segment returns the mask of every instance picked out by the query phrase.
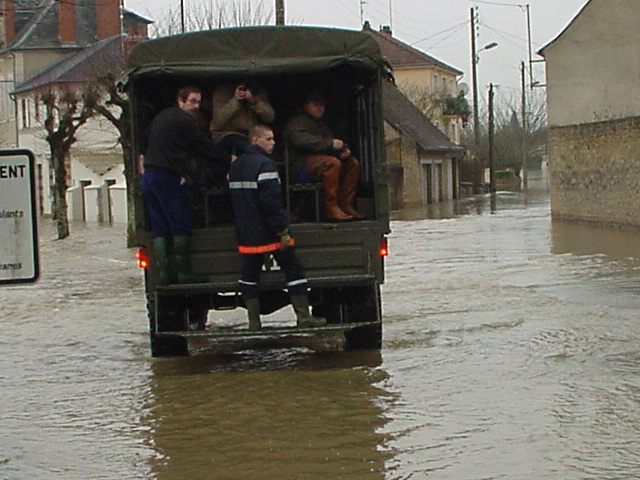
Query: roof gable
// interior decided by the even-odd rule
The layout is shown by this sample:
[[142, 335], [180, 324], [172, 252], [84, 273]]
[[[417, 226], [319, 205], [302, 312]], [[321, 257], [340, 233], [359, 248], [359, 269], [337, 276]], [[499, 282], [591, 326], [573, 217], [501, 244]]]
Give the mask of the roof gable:
[[74, 159], [75, 159], [94, 173], [99, 176], [103, 176], [113, 169], [113, 168], [124, 164], [122, 154], [119, 148], [94, 150], [89, 148], [74, 148], [72, 152]]
[[364, 26], [363, 31], [371, 35], [379, 45], [383, 55], [385, 56], [393, 68], [424, 66], [439, 68], [445, 70], [454, 75], [462, 75], [463, 72], [393, 37], [390, 32], [372, 30], [367, 21]]
[[73, 53], [50, 65], [22, 83], [18, 84], [12, 94], [24, 93], [55, 84], [66, 83], [79, 83], [93, 80], [100, 71], [111, 70], [124, 70], [123, 45], [122, 46], [123, 36], [116, 36], [98, 42], [77, 52]]
[[545, 51], [555, 43], [563, 36], [564, 36], [567, 31], [570, 30], [575, 21], [579, 18], [592, 2], [592, 0], [587, 0], [585, 4], [582, 7], [557, 36], [541, 48], [536, 52], [540, 55], [544, 57]]

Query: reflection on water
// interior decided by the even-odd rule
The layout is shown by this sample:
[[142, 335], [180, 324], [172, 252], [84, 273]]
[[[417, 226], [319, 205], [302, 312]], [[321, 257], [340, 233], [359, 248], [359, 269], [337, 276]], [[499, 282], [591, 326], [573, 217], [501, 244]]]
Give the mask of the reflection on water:
[[548, 201], [544, 196], [498, 195], [494, 209], [488, 196], [466, 201], [445, 213], [429, 211], [429, 220], [414, 211], [399, 213], [391, 238], [387, 282], [383, 290], [386, 323], [383, 367], [388, 373], [387, 390], [399, 394], [385, 412], [390, 421], [382, 430], [390, 436], [389, 449], [395, 454], [387, 466], [389, 478], [484, 479], [567, 479], [640, 478], [640, 470], [639, 322], [640, 288], [638, 269], [640, 254], [634, 244], [636, 232], [551, 222]]
[[54, 228], [43, 227], [43, 275], [38, 285], [0, 289], [0, 424], [0, 479], [95, 480], [273, 479], [452, 480], [510, 479], [563, 480], [640, 478], [640, 254], [635, 232], [550, 221], [548, 197], [501, 193], [434, 207], [396, 212], [392, 226], [386, 283], [383, 287], [384, 340], [382, 352], [313, 352], [307, 349], [283, 348], [213, 355], [202, 348], [195, 357], [151, 359], [140, 271], [135, 266], [134, 252], [124, 249], [124, 228], [74, 227], [69, 241], [53, 242]]
[[640, 232], [632, 229], [609, 227], [597, 225], [589, 225], [580, 223], [563, 221], [553, 221], [552, 226], [552, 253], [557, 254], [570, 253], [576, 255], [602, 255], [614, 259], [620, 260], [636, 258], [640, 257], [640, 243], [638, 239]]
[[304, 478], [385, 479], [385, 462], [389, 456], [381, 449], [385, 437], [377, 431], [385, 424], [381, 402], [387, 393], [378, 386], [386, 375], [378, 368], [382, 359], [377, 351], [346, 354], [313, 354], [303, 351], [249, 352], [225, 356], [203, 356], [179, 360], [154, 361], [151, 396], [145, 418], [157, 456], [152, 461], [152, 469], [157, 479], [249, 479]]
[[493, 195], [487, 194], [419, 206], [391, 212], [391, 219], [400, 221], [429, 219], [434, 220], [451, 219], [468, 215], [475, 215], [494, 214], [499, 211], [524, 208], [541, 203], [545, 205], [548, 201], [548, 194], [544, 191], [533, 191], [527, 194], [500, 191]]

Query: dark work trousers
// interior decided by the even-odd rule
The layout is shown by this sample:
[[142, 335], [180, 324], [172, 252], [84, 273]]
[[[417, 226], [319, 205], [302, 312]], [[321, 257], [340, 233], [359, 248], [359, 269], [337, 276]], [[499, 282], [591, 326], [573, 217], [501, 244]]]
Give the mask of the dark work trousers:
[[158, 170], [145, 171], [142, 180], [142, 191], [150, 216], [152, 232], [154, 237], [165, 237], [192, 234], [193, 224], [188, 191], [188, 187], [184, 185], [180, 176], [164, 170]]
[[[283, 271], [287, 282], [287, 289], [290, 295], [307, 295], [307, 280], [304, 274], [303, 268], [296, 255], [293, 246], [282, 250], [276, 250], [271, 253]], [[259, 298], [259, 286], [260, 274], [264, 260], [264, 254], [242, 254], [242, 270], [240, 282], [241, 293], [245, 299]]]

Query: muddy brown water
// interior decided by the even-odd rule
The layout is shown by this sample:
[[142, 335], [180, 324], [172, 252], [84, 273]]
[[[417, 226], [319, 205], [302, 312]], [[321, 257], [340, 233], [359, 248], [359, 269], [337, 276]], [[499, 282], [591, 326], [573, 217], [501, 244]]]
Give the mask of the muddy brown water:
[[[483, 480], [488, 479], [640, 479], [640, 232], [551, 222], [547, 196], [499, 194], [493, 203], [486, 197], [436, 207], [398, 212], [392, 223], [386, 282], [383, 287], [384, 339], [381, 352], [341, 352], [282, 347], [266, 351], [248, 349], [224, 355], [201, 346], [191, 358], [150, 358], [141, 275], [121, 227], [72, 226], [72, 237], [60, 243], [48, 221], [41, 224], [42, 277], [37, 285], [0, 288], [0, 479], [13, 480], [157, 479], [161, 480], [322, 479], [378, 480], [415, 479]], [[219, 321], [217, 313], [209, 316], [212, 325]]]

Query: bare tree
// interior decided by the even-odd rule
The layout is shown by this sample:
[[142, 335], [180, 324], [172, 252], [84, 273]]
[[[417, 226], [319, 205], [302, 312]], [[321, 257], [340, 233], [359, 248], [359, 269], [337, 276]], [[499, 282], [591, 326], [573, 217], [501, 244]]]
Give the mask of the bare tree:
[[443, 104], [444, 102], [442, 97], [433, 93], [426, 87], [410, 83], [403, 83], [397, 86], [404, 95], [426, 115], [432, 123], [439, 123], [440, 120], [443, 114]]
[[471, 109], [468, 102], [462, 92], [456, 96], [446, 92], [434, 93], [430, 92], [428, 88], [409, 83], [399, 85], [400, 89], [406, 97], [424, 113], [433, 123], [440, 122], [443, 115], [448, 116], [459, 116], [465, 120], [471, 113]]
[[[273, 8], [267, 9], [262, 0], [256, 3], [249, 0], [209, 0], [189, 4], [184, 13], [185, 32], [231, 27], [263, 25], [273, 22]], [[163, 36], [181, 33], [181, 13], [179, 7], [168, 9], [163, 17], [157, 19], [154, 25], [154, 36]]]
[[91, 88], [86, 88], [79, 94], [69, 89], [58, 94], [51, 91], [40, 96], [46, 111], [44, 123], [47, 135], [46, 140], [50, 149], [50, 166], [55, 175], [52, 190], [57, 228], [58, 239], [65, 239], [70, 235], [67, 209], [66, 192], [68, 187], [66, 162], [68, 161], [70, 149], [77, 139], [76, 134], [79, 128], [83, 125], [94, 115], [97, 102], [97, 96], [95, 90]]
[[[130, 109], [128, 98], [118, 87], [117, 83], [118, 71], [105, 71], [94, 80], [101, 92], [100, 100], [95, 107], [96, 112], [106, 118], [118, 131], [118, 142], [121, 146], [125, 168], [125, 180], [128, 185], [136, 185], [135, 178], [136, 174], [131, 132]], [[127, 218], [129, 219], [127, 229], [127, 247], [136, 246], [134, 218], [135, 197], [133, 188], [127, 188]]]
[[[522, 147], [526, 145], [526, 154], [531, 166], [540, 165], [545, 149], [547, 138], [546, 111], [544, 92], [539, 90], [529, 92], [526, 113], [526, 131], [523, 127], [520, 93], [506, 96], [502, 95], [497, 96], [494, 112], [495, 123], [494, 154], [495, 168], [504, 170], [508, 169], [517, 174], [520, 170], [524, 153]], [[484, 159], [488, 157], [488, 131], [486, 122], [481, 122], [481, 154]], [[488, 118], [488, 115], [481, 115], [481, 118]]]

